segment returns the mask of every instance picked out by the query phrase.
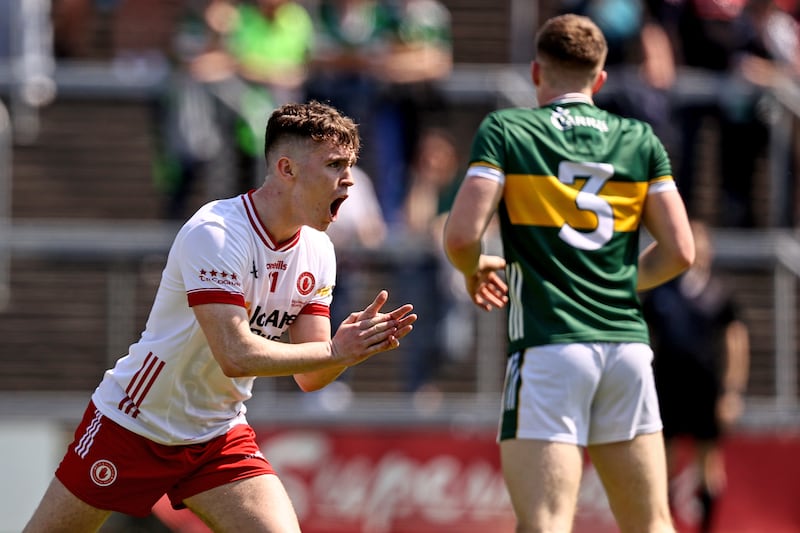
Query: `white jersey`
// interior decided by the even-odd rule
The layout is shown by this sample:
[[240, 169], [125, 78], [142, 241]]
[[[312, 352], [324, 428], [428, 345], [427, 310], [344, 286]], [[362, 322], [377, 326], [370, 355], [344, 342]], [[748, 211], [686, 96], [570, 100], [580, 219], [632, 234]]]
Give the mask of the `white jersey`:
[[300, 313], [329, 316], [336, 271], [334, 249], [328, 235], [305, 226], [287, 242], [276, 243], [258, 218], [249, 193], [238, 197], [211, 202], [200, 209], [179, 231], [171, 248], [151, 312], [141, 337], [104, 377], [91, 398], [98, 410], [116, 423], [151, 440], [168, 445], [204, 442], [225, 433], [230, 427], [244, 422], [245, 402], [251, 397], [253, 378], [226, 378], [213, 355], [190, 306], [209, 303], [226, 303], [246, 307], [253, 333], [276, 341]]

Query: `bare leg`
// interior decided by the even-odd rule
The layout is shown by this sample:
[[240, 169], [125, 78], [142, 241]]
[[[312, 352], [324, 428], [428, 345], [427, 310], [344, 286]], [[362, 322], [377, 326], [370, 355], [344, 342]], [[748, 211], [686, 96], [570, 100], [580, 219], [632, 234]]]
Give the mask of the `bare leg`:
[[583, 465], [582, 451], [578, 446], [534, 440], [517, 439], [502, 441], [500, 445], [503, 473], [517, 520], [516, 533], [560, 532], [567, 533], [571, 531], [574, 517]]
[[51, 483], [34, 514], [24, 529], [22, 533], [72, 533], [77, 532], [88, 533], [97, 532], [112, 512], [95, 508], [87, 504], [72, 494], [58, 479], [54, 478]]
[[214, 488], [186, 499], [184, 503], [216, 533], [246, 533], [250, 532], [287, 533], [300, 533], [300, 527], [294, 510], [287, 493], [276, 475], [261, 475]]
[[640, 435], [629, 441], [592, 446], [588, 448], [591, 459], [605, 488], [612, 511], [622, 532], [627, 533], [674, 533], [668, 502], [667, 468], [662, 433]]
[[724, 491], [727, 483], [724, 461], [721, 449], [717, 443], [712, 441], [702, 441], [697, 443], [697, 458], [700, 474], [700, 483], [699, 494], [702, 512], [699, 533], [706, 533], [712, 530], [713, 519], [717, 500]]

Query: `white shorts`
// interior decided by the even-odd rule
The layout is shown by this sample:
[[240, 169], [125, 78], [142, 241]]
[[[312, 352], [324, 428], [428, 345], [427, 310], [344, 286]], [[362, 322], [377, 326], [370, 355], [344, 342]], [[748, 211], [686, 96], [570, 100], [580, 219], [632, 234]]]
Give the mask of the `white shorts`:
[[653, 351], [646, 343], [576, 343], [538, 346], [511, 355], [508, 362], [503, 395], [503, 405], [498, 440], [513, 439], [533, 439], [574, 444], [582, 446], [631, 440], [637, 435], [658, 432], [662, 427], [652, 368]]

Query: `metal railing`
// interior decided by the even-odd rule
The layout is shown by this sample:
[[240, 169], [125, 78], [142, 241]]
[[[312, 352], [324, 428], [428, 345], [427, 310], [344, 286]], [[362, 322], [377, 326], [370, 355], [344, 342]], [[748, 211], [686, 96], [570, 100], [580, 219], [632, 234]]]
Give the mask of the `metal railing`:
[[[12, 189], [12, 128], [9, 114], [4, 104], [0, 100], [0, 242], [10, 242], [11, 199]], [[9, 250], [3, 248], [0, 252], [0, 311], [6, 307], [9, 297]]]
[[[101, 261], [107, 265], [106, 288], [106, 354], [124, 353], [131, 338], [138, 334], [131, 304], [140, 273], [135, 266], [144, 257], [165, 257], [178, 226], [172, 223], [151, 222], [65, 221], [32, 221], [13, 221], [0, 248], [0, 254], [20, 258], [48, 259], [50, 263], [63, 264], [76, 261]], [[773, 386], [775, 393], [770, 396], [748, 396], [747, 409], [741, 424], [746, 427], [783, 427], [799, 425], [797, 374], [797, 285], [800, 274], [800, 242], [792, 232], [783, 230], [745, 231], [716, 230], [713, 235], [717, 261], [722, 269], [730, 271], [757, 268], [771, 273], [772, 283], [774, 355]], [[480, 314], [474, 343], [470, 348], [476, 355], [471, 359], [476, 379], [471, 392], [446, 395], [436, 409], [423, 412], [403, 408], [414, 399], [407, 395], [357, 394], [348, 400], [348, 414], [364, 420], [396, 417], [399, 421], [422, 419], [441, 421], [457, 413], [472, 412], [472, 422], [491, 423], [496, 411], [496, 396], [499, 391], [502, 368], [504, 313]], [[282, 393], [266, 387], [259, 391], [259, 398], [294, 406], [292, 412], [304, 416], [336, 416], [336, 412], [319, 411], [318, 404], [291, 393]], [[405, 251], [396, 248], [365, 252], [356, 262], [370, 264], [369, 254], [381, 264], [401, 261]], [[425, 302], [416, 302], [428, 317], [432, 311]], [[256, 408], [251, 415], [258, 417], [268, 412]]]

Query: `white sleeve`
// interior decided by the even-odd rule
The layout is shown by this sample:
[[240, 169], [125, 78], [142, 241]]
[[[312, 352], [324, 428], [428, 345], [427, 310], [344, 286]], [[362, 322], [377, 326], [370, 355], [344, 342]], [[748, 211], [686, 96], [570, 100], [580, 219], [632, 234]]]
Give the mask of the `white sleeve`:
[[187, 229], [181, 234], [176, 258], [183, 278], [190, 306], [202, 303], [232, 303], [244, 306], [243, 285], [242, 281], [248, 265], [247, 254], [242, 243], [223, 226], [217, 222], [205, 221]]

